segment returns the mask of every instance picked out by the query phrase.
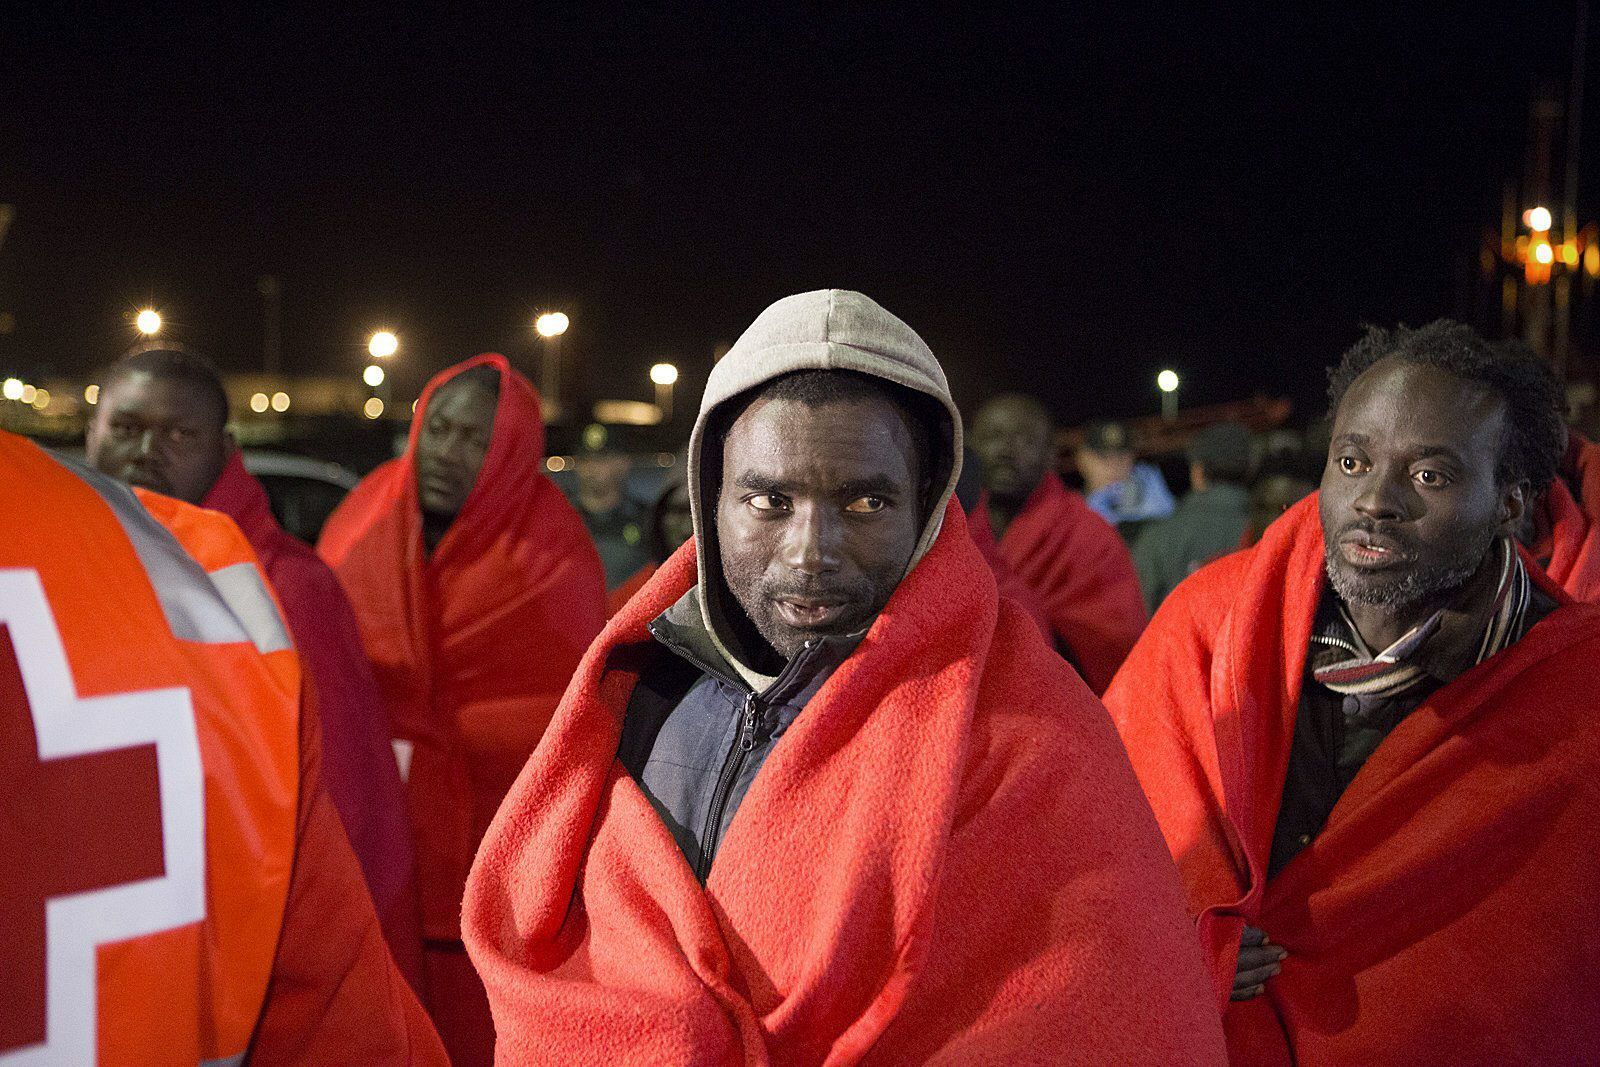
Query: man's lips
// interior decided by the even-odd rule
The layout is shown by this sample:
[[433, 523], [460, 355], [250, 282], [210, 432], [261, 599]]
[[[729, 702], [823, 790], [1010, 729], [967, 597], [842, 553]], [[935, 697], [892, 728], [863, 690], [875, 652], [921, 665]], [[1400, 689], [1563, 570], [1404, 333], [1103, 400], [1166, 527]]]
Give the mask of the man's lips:
[[1409, 562], [1411, 555], [1398, 540], [1375, 533], [1354, 532], [1343, 535], [1337, 542], [1341, 556], [1353, 566], [1365, 569], [1375, 569]]
[[779, 595], [773, 598], [778, 615], [789, 625], [798, 629], [819, 629], [829, 627], [843, 617], [848, 605], [846, 601], [838, 598]]

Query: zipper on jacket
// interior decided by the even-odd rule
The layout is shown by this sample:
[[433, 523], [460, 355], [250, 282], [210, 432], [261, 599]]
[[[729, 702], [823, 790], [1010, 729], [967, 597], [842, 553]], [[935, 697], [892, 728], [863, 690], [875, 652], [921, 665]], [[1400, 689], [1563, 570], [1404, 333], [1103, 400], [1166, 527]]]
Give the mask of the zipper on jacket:
[[726, 758], [713, 793], [705, 835], [700, 850], [700, 860], [696, 874], [701, 885], [707, 881], [712, 860], [720, 841], [720, 825], [731, 791], [748, 753], [753, 750], [760, 702], [753, 692], [746, 696], [743, 707], [743, 717], [739, 733]]

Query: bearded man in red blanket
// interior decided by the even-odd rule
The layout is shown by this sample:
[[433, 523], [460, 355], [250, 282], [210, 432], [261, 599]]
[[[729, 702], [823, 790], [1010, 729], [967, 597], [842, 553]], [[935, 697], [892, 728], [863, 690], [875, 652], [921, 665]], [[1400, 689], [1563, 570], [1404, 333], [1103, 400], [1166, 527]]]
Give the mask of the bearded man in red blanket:
[[318, 548], [349, 592], [365, 646], [388, 700], [397, 754], [405, 774], [416, 850], [424, 944], [424, 1000], [457, 1067], [486, 1063], [492, 1059], [494, 1032], [483, 990], [460, 941], [460, 903], [474, 851], [507, 790], [534, 748], [582, 654], [604, 623], [604, 586], [599, 558], [576, 512], [542, 471], [544, 436], [537, 393], [500, 355], [485, 353], [436, 375], [422, 395], [406, 452], [363, 480], [328, 521]]
[[1090, 509], [1081, 495], [1067, 488], [1053, 468], [1053, 424], [1044, 406], [1032, 397], [1010, 394], [991, 399], [979, 409], [973, 428], [973, 447], [984, 463], [988, 513], [1004, 564], [1037, 594], [1048, 616], [1058, 650], [1071, 662], [1094, 692], [1103, 693], [1142, 631], [1148, 617], [1131, 553], [1113, 527]]
[[1172, 867], [1104, 710], [1016, 604], [1003, 600], [952, 496], [962, 435], [941, 367], [912, 329], [857, 292], [819, 291], [783, 299], [765, 311], [713, 370], [689, 446], [689, 486], [695, 538], [676, 553], [611, 623], [593, 648], [485, 840], [467, 890], [464, 933], [494, 1007], [501, 1060], [514, 1063], [1221, 1063], [1221, 1030]]
[[1202, 942], [1213, 960], [1233, 1062], [1252, 1064], [1578, 1063], [1600, 1059], [1600, 866], [1600, 700], [1592, 679], [1600, 657], [1600, 609], [1573, 602], [1516, 544], [1514, 534], [1530, 504], [1550, 482], [1565, 443], [1557, 388], [1540, 364], [1493, 348], [1466, 326], [1442, 320], [1419, 330], [1369, 331], [1332, 375], [1333, 443], [1319, 493], [1288, 510], [1254, 547], [1202, 568], [1165, 602], [1106, 697], [1183, 876]]

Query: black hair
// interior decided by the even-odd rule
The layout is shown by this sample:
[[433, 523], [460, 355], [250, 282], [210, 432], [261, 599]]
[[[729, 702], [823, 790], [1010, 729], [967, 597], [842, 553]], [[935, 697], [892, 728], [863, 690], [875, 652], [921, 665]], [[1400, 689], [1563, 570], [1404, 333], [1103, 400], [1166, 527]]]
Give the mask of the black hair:
[[1467, 325], [1445, 318], [1416, 329], [1399, 326], [1392, 330], [1368, 326], [1362, 339], [1345, 352], [1329, 375], [1330, 413], [1335, 413], [1349, 388], [1358, 377], [1381, 360], [1391, 357], [1408, 363], [1435, 367], [1463, 380], [1479, 385], [1500, 397], [1505, 405], [1505, 434], [1497, 474], [1501, 485], [1527, 484], [1535, 495], [1543, 492], [1554, 477], [1568, 440], [1562, 414], [1564, 403], [1560, 388], [1549, 370], [1524, 345], [1492, 344]]
[[152, 348], [134, 352], [121, 358], [104, 369], [99, 384], [104, 391], [129, 375], [141, 371], [156, 379], [180, 381], [195, 388], [214, 411], [217, 425], [223, 428], [229, 420], [230, 406], [221, 377], [214, 364], [204, 356], [190, 349], [168, 348]]
[[[944, 484], [935, 480], [949, 474], [950, 462], [946, 456], [951, 438], [950, 417], [943, 405], [932, 397], [866, 373], [842, 369], [821, 369], [790, 372], [760, 384], [719, 406], [707, 428], [707, 442], [721, 442], [738, 418], [757, 400], [789, 400], [815, 409], [829, 404], [883, 400], [899, 411], [912, 437], [918, 465], [919, 493], [924, 509], [933, 505], [932, 492]], [[720, 481], [720, 453], [710, 462]], [[706, 449], [705, 458], [709, 460], [716, 449]]]

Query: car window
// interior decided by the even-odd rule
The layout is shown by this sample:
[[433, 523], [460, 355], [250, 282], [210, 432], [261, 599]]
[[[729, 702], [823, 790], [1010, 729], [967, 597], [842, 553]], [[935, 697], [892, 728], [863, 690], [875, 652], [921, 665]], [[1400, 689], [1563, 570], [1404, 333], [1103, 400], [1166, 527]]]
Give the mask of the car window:
[[329, 516], [346, 494], [346, 489], [333, 483], [311, 478], [288, 475], [263, 474], [257, 476], [266, 489], [273, 514], [286, 531], [308, 544], [314, 545]]

